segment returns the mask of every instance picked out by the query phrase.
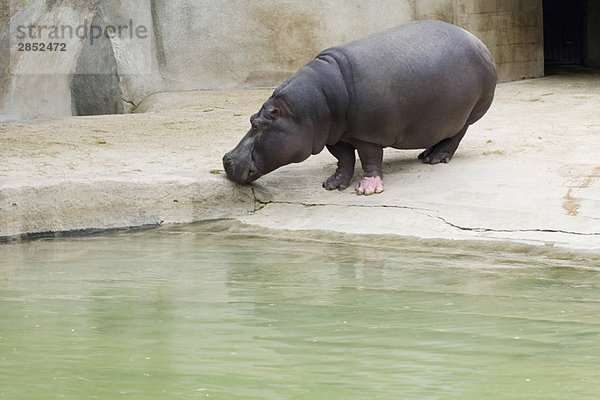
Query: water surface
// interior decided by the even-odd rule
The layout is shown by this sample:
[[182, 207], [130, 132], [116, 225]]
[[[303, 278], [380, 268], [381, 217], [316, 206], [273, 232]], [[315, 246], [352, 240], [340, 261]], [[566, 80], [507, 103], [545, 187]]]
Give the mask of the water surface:
[[562, 253], [548, 249], [329, 234], [303, 234], [256, 230], [226, 221], [82, 238], [49, 239], [0, 245], [0, 398], [21, 399], [435, 399], [597, 399], [600, 392], [600, 257], [588, 254]]

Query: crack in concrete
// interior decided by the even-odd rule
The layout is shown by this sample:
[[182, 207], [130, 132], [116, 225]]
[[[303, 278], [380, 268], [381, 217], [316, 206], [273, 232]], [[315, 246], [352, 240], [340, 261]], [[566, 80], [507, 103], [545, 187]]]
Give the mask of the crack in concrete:
[[128, 100], [122, 97], [121, 96], [121, 100], [126, 103], [131, 105], [133, 107], [131, 111], [132, 112], [137, 108], [139, 104], [136, 105], [133, 101]]
[[288, 201], [280, 201], [276, 200], [270, 201], [261, 201], [255, 197], [255, 202], [259, 203], [262, 205], [260, 209], [264, 208], [267, 204], [278, 204], [299, 205], [307, 207], [318, 207], [327, 206], [340, 207], [369, 208], [387, 208], [404, 209], [417, 211], [436, 212], [436, 210], [423, 208], [395, 205], [388, 205], [384, 204], [374, 205], [350, 204], [317, 203], [298, 202]]
[[258, 196], [254, 187], [251, 187], [251, 192], [254, 202], [254, 208], [253, 212], [256, 213], [256, 212], [261, 210], [262, 209], [272, 201], [263, 201], [259, 200]]
[[600, 236], [600, 232], [587, 233], [581, 232], [568, 231], [556, 229], [506, 229], [484, 228], [480, 228], [466, 227], [455, 224], [447, 220], [443, 217], [437, 214], [437, 218], [442, 221], [448, 225], [458, 229], [466, 231], [483, 232], [513, 233], [518, 232], [530, 232], [553, 233], [557, 233], [574, 235], [589, 236]]
[[[372, 205], [350, 204], [345, 204], [344, 207], [369, 208], [390, 208], [411, 210], [419, 212], [427, 212], [430, 217], [436, 218], [446, 224], [454, 228], [465, 231], [480, 232], [490, 232], [507, 233], [528, 232], [555, 233], [585, 236], [600, 236], [600, 232], [596, 232], [588, 233], [562, 230], [558, 229], [502, 229], [490, 228], [468, 227], [462, 226], [451, 222], [439, 215], [439, 211], [432, 209], [395, 205]], [[269, 201], [262, 201], [257, 198], [254, 188], [252, 188], [252, 193], [255, 205], [254, 212], [258, 212], [269, 204], [278, 204], [299, 205], [307, 207], [342, 206], [338, 204], [324, 203], [311, 203], [287, 201], [279, 201], [275, 200]], [[435, 216], [430, 214], [435, 212]]]

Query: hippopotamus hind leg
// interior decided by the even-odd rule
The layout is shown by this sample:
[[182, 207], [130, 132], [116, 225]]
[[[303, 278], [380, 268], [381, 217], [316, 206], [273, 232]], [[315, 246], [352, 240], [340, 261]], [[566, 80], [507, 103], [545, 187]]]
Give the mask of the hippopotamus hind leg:
[[351, 144], [341, 141], [333, 145], [327, 145], [327, 149], [332, 155], [338, 159], [338, 166], [334, 174], [333, 174], [323, 183], [323, 187], [329, 190], [337, 189], [341, 191], [347, 188], [354, 173], [355, 163], [355, 148]]
[[467, 130], [468, 125], [466, 125], [454, 136], [443, 140], [419, 154], [418, 158], [423, 160], [423, 162], [427, 164], [448, 163], [451, 159]]

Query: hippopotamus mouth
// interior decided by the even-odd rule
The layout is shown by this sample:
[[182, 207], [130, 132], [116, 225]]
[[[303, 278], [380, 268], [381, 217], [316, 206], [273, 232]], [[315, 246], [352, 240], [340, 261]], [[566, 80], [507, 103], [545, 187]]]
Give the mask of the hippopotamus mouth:
[[230, 154], [233, 152], [229, 152], [223, 156], [223, 164], [228, 178], [233, 181], [239, 183], [249, 183], [261, 177], [264, 174], [259, 173], [254, 159], [253, 152], [250, 152], [250, 157], [240, 158]]

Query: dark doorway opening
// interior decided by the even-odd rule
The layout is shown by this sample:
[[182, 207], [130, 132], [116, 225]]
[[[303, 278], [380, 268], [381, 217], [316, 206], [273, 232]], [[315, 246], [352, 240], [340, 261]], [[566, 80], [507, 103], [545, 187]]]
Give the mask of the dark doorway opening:
[[584, 65], [586, 58], [586, 7], [586, 0], [543, 0], [544, 45], [544, 58], [546, 66], [565, 65]]
[[544, 46], [544, 54], [546, 73], [556, 69], [572, 68], [573, 65], [578, 69], [582, 66], [597, 69], [600, 65], [600, 0], [543, 0]]

